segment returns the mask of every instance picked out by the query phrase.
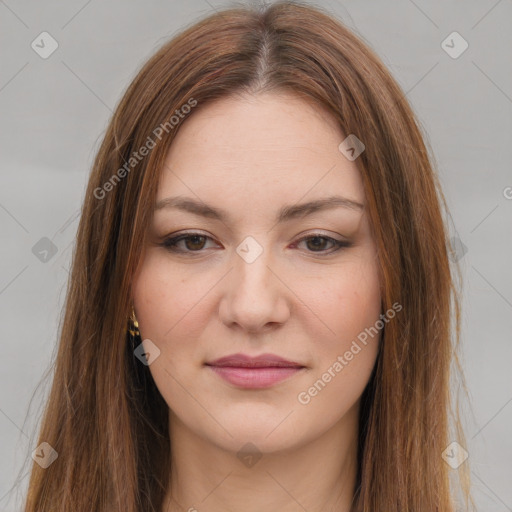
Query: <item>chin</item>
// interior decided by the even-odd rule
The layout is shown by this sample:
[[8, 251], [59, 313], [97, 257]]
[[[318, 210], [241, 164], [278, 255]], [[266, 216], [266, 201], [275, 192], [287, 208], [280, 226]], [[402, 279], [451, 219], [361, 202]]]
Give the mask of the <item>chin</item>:
[[225, 436], [209, 439], [212, 443], [227, 451], [235, 453], [239, 458], [244, 456], [245, 454], [258, 456], [258, 454], [269, 454], [276, 453], [297, 447], [301, 444], [300, 434], [296, 432], [292, 436], [290, 431], [282, 430], [284, 432], [268, 434], [269, 430], [256, 430], [252, 427], [247, 427], [241, 426], [238, 428], [232, 428], [230, 431], [233, 437]]

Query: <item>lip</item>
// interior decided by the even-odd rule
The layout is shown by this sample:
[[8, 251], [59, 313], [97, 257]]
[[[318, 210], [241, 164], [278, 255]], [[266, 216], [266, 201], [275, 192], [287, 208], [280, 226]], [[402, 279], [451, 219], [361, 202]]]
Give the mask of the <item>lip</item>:
[[304, 366], [299, 363], [288, 360], [273, 354], [263, 354], [253, 357], [242, 353], [238, 353], [219, 358], [206, 364], [209, 366], [224, 367], [264, 368], [269, 367], [291, 367], [300, 368]]
[[232, 354], [204, 364], [218, 375], [235, 386], [246, 389], [258, 389], [270, 387], [296, 374], [306, 367], [294, 361], [293, 362], [273, 354], [264, 354], [254, 357], [243, 354]]

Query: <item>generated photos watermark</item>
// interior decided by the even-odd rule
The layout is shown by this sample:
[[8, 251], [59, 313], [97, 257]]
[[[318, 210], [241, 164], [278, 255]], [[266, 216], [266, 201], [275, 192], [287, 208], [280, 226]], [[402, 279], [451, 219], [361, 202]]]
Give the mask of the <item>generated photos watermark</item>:
[[194, 98], [190, 98], [186, 104], [175, 110], [175, 114], [171, 116], [169, 120], [161, 124], [154, 129], [152, 133], [157, 140], [154, 140], [151, 135], [147, 137], [146, 141], [137, 151], [133, 152], [127, 162], [112, 175], [102, 186], [95, 189], [93, 193], [97, 200], [102, 200], [108, 192], [112, 191], [117, 184], [146, 156], [157, 144], [162, 138], [164, 132], [168, 133], [180, 123], [180, 120], [185, 118], [198, 103]]
[[306, 390], [300, 392], [297, 396], [299, 403], [303, 405], [309, 404], [314, 397], [325, 388], [328, 383], [347, 366], [362, 349], [379, 331], [392, 319], [396, 316], [396, 313], [402, 311], [402, 305], [396, 301], [389, 310], [380, 315], [380, 319], [376, 321], [374, 325], [365, 329], [357, 336], [357, 340], [353, 340], [349, 349], [343, 355], [339, 355], [336, 360], [321, 376], [313, 385]]

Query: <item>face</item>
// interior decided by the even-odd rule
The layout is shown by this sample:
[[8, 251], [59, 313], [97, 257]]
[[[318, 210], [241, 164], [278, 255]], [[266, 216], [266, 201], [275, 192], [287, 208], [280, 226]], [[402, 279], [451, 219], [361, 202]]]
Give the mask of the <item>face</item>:
[[[354, 415], [375, 362], [378, 349], [378, 336], [361, 344], [361, 333], [376, 324], [382, 310], [376, 251], [365, 207], [365, 194], [358, 168], [337, 149], [346, 136], [327, 112], [292, 95], [273, 94], [223, 99], [195, 111], [182, 126], [169, 151], [159, 184], [154, 215], [142, 261], [134, 281], [134, 306], [145, 348], [150, 352], [156, 346], [161, 353], [148, 365], [156, 384], [170, 409], [170, 421], [209, 442], [235, 452], [249, 440], [264, 452], [296, 447], [312, 441]], [[265, 355], [265, 361], [240, 362], [240, 357], [215, 364], [215, 360], [236, 354], [250, 358]], [[277, 367], [276, 356], [286, 360], [285, 366]]]

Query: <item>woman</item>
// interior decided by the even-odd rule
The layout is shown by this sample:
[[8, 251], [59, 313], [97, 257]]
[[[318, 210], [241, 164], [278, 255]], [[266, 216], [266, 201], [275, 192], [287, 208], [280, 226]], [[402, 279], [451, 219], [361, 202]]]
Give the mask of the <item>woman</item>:
[[[446, 229], [442, 217], [444, 199], [416, 120], [403, 94], [375, 54], [339, 22], [322, 11], [296, 2], [280, 2], [264, 8], [238, 8], [222, 11], [194, 25], [162, 47], [142, 68], [117, 107], [93, 166], [81, 216], [54, 379], [34, 459], [25, 511], [273, 511], [455, 511], [444, 452], [452, 441], [465, 445], [456, 411], [450, 406], [449, 370], [459, 332], [459, 304], [448, 256]], [[469, 502], [466, 461], [458, 466], [466, 509]]]

